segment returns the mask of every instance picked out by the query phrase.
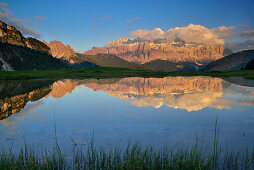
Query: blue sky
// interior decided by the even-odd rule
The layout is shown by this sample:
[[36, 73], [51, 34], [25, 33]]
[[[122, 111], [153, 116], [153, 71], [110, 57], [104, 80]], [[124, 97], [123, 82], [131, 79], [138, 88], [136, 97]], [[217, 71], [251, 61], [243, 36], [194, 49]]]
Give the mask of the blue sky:
[[[1, 2], [8, 4], [9, 11], [17, 18], [21, 20], [24, 25], [37, 31], [40, 35], [39, 39], [48, 41], [55, 40], [61, 41], [65, 44], [69, 44], [75, 49], [79, 49], [83, 51], [87, 50], [94, 46], [102, 46], [111, 41], [125, 37], [130, 37], [130, 32], [140, 29], [146, 29], [151, 30], [158, 27], [165, 31], [171, 28], [186, 26], [190, 24], [198, 24], [210, 28], [218, 27], [223, 25], [227, 27], [232, 26], [236, 26], [235, 32], [242, 30], [254, 30], [254, 0], [212, 0], [208, 1], [204, 0], [144, 0], [131, 0], [127, 1], [115, 0], [108, 1], [104, 0], [99, 1], [71, 0], [3, 0]], [[240, 39], [243, 37], [229, 37], [227, 41]]]

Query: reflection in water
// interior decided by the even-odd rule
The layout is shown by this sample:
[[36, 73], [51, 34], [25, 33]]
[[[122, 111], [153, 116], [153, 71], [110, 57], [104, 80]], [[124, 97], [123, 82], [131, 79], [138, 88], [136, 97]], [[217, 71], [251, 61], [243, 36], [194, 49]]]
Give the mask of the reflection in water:
[[13, 114], [20, 112], [21, 109], [25, 107], [25, 106], [29, 101], [34, 102], [44, 97], [48, 94], [50, 93], [51, 89], [49, 88], [43, 88], [41, 89], [35, 90], [28, 93], [22, 94], [15, 96], [9, 98], [9, 97], [2, 99], [0, 99], [0, 107], [1, 109], [0, 120], [8, 117]]
[[[176, 77], [154, 78], [124, 78], [116, 83], [112, 84], [101, 84], [93, 83], [85, 84], [85, 86], [91, 88], [96, 91], [105, 91], [110, 95], [125, 99], [131, 99], [131, 103], [136, 106], [140, 107], [151, 106], [155, 108], [159, 108], [163, 105], [177, 109], [184, 109], [188, 111], [197, 111], [202, 109], [208, 107], [219, 109], [231, 109], [230, 103], [231, 104], [250, 105], [254, 105], [254, 100], [250, 100], [242, 99], [236, 100], [225, 97], [225, 89], [231, 84], [219, 78], [203, 77]], [[249, 87], [243, 87], [237, 86], [237, 90], [241, 89], [241, 91], [230, 91], [235, 95], [240, 95], [238, 94], [249, 95], [246, 97], [251, 97], [254, 93], [253, 89]], [[226, 92], [230, 92], [226, 90]]]
[[10, 138], [17, 139], [14, 144], [22, 143], [20, 135], [25, 131], [27, 135], [27, 141], [35, 143], [44, 143], [46, 148], [54, 138], [54, 126], [56, 123], [57, 129], [57, 136], [62, 146], [72, 149], [71, 138], [75, 139], [86, 140], [91, 132], [95, 132], [97, 144], [115, 144], [127, 142], [130, 138], [134, 140], [139, 140], [147, 144], [155, 146], [160, 146], [161, 142], [166, 142], [173, 145], [177, 143], [190, 145], [195, 143], [195, 135], [200, 134], [206, 131], [205, 143], [213, 140], [214, 122], [217, 118], [220, 120], [222, 141], [224, 145], [228, 143], [233, 147], [244, 146], [252, 146], [254, 137], [254, 116], [252, 112], [254, 104], [254, 88], [240, 85], [251, 85], [252, 81], [238, 80], [236, 85], [233, 78], [229, 82], [219, 78], [215, 78], [198, 76], [198, 77], [135, 78], [103, 79], [98, 80], [96, 79], [75, 80], [71, 79], [59, 80], [54, 82], [46, 81], [38, 82], [5, 82], [5, 84], [0, 84], [0, 119], [0, 128], [0, 144], [9, 144], [6, 138]]
[[140, 107], [151, 106], [158, 108], [164, 105], [175, 108], [185, 109], [188, 111], [194, 111], [202, 109], [206, 107], [211, 107], [219, 109], [229, 108], [227, 99], [222, 98], [223, 94], [222, 89], [222, 79], [217, 78], [203, 77], [167, 77], [163, 78], [125, 78], [121, 80], [114, 84], [108, 84], [100, 85], [95, 83], [85, 84], [85, 86], [91, 88], [96, 91], [100, 90], [105, 91], [112, 96], [116, 96], [120, 98], [131, 99], [132, 104]]
[[[39, 100], [44, 97], [62, 98], [66, 93], [72, 93], [73, 90], [81, 85], [83, 85], [96, 91], [103, 91], [112, 96], [115, 96], [122, 99], [127, 99], [131, 101], [131, 104], [140, 107], [151, 106], [155, 108], [159, 108], [163, 105], [177, 109], [184, 109], [188, 111], [197, 111], [207, 107], [219, 109], [232, 109], [232, 104], [238, 104], [246, 106], [253, 106], [254, 102], [253, 98], [254, 94], [253, 88], [234, 85], [219, 78], [203, 77], [199, 76], [197, 77], [176, 77], [154, 78], [136, 78], [108, 79], [97, 80], [93, 79], [79, 80], [66, 79], [57, 81], [48, 87], [41, 88], [13, 96], [0, 99], [0, 106], [1, 110], [0, 119], [6, 118], [13, 114], [18, 113], [25, 106], [27, 102], [31, 101], [31, 102]], [[233, 95], [239, 97], [229, 97]], [[6, 89], [2, 89], [5, 91], [6, 94]], [[43, 83], [44, 87], [45, 83]]]

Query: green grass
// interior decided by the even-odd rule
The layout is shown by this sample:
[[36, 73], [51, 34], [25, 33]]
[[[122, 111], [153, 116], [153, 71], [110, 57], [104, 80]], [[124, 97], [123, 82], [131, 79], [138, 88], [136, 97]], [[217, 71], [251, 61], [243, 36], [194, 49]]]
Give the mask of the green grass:
[[219, 139], [219, 132], [217, 126], [217, 121], [216, 119], [213, 147], [213, 151], [208, 153], [202, 142], [199, 144], [198, 137], [195, 144], [192, 148], [172, 147], [173, 148], [163, 147], [156, 151], [152, 146], [148, 147], [143, 147], [139, 143], [129, 144], [125, 149], [116, 147], [110, 149], [108, 148], [103, 148], [95, 147], [93, 140], [88, 144], [73, 150], [73, 153], [69, 156], [62, 152], [57, 142], [57, 137], [55, 140], [55, 147], [50, 151], [39, 151], [30, 147], [25, 143], [24, 147], [20, 150], [18, 154], [14, 154], [11, 148], [7, 150], [2, 147], [0, 154], [0, 169], [11, 169], [15, 170], [30, 169], [103, 169], [119, 169], [128, 170], [149, 169], [153, 170], [166, 169], [201, 169], [199, 170], [208, 169], [254, 169], [254, 149], [251, 151], [247, 150], [244, 152], [230, 150], [222, 152], [218, 143]]
[[0, 71], [0, 80], [13, 80], [36, 79], [43, 79], [47, 78], [48, 79], [71, 78], [110, 78], [133, 77], [155, 77], [176, 76], [201, 76], [224, 77], [243, 77], [249, 79], [254, 79], [254, 70], [250, 70], [228, 71], [220, 71], [202, 72], [188, 71], [166, 72], [157, 72], [146, 70], [134, 70], [122, 68], [100, 67], [93, 67], [95, 68], [73, 69], [48, 70], [40, 71], [18, 71], [12, 72]]
[[62, 152], [58, 145], [51, 151], [40, 152], [32, 147], [30, 148], [26, 145], [20, 150], [18, 154], [14, 154], [11, 149], [7, 150], [2, 149], [0, 157], [0, 169], [4, 170], [5, 169], [60, 169], [127, 169], [125, 170], [134, 169], [132, 170], [141, 169], [152, 169], [156, 170], [163, 169], [234, 169], [254, 169], [254, 150], [250, 151], [246, 150], [246, 152], [232, 151], [226, 151], [225, 153], [221, 153], [217, 147], [211, 154], [206, 153], [204, 148], [200, 147], [199, 143], [196, 143], [194, 147], [189, 149], [177, 148], [171, 148], [163, 147], [159, 150], [155, 150], [152, 146], [148, 147], [143, 147], [140, 144], [136, 143], [128, 145], [125, 149], [115, 148], [111, 149], [96, 147], [92, 143], [82, 148], [75, 149], [71, 156]]

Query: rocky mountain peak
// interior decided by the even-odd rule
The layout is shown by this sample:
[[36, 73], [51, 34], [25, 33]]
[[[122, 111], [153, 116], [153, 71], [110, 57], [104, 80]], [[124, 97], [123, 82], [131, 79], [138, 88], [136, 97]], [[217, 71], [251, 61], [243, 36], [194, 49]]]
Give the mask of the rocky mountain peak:
[[20, 31], [16, 30], [16, 28], [12, 26], [8, 25], [5, 23], [1, 21], [0, 22], [0, 38], [1, 42], [5, 43], [9, 43], [11, 44], [25, 46], [24, 41], [25, 43], [25, 38], [23, 36]]
[[36, 39], [31, 37], [25, 38], [20, 31], [18, 31], [15, 27], [8, 25], [5, 23], [1, 21], [0, 22], [0, 42], [4, 43], [8, 43], [11, 44], [25, 47], [30, 48], [37, 51], [44, 52], [49, 52], [49, 48], [44, 44], [40, 41]]
[[142, 64], [156, 60], [165, 60], [178, 63], [185, 62], [198, 63], [198, 65], [203, 65], [215, 60], [219, 59], [223, 57], [223, 45], [216, 44], [212, 45], [198, 45], [181, 42], [170, 42], [166, 39], [149, 40], [135, 39], [131, 39], [125, 38], [127, 39], [120, 39], [109, 43], [103, 47], [94, 47], [90, 50], [83, 53], [89, 55], [95, 55], [99, 53], [113, 54], [118, 56], [121, 58], [130, 62], [140, 63]]
[[53, 41], [51, 41], [48, 43], [45, 41], [42, 42], [47, 45], [50, 49], [50, 52], [52, 56], [56, 58], [60, 58], [66, 60], [71, 63], [75, 63], [74, 59], [78, 57], [74, 50], [72, 49], [70, 45], [66, 45], [66, 47], [62, 42], [55, 40]]

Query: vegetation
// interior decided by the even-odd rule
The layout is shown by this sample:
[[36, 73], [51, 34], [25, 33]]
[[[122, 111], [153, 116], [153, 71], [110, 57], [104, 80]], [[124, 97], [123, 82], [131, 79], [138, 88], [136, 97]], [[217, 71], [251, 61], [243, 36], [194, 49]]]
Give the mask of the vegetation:
[[[40, 52], [26, 47], [4, 43], [0, 43], [0, 57], [5, 61], [10, 64], [13, 69], [16, 70], [32, 70], [36, 69], [36, 70], [57, 69], [66, 68], [66, 66], [59, 60], [53, 57], [47, 53]], [[35, 40], [30, 38], [29, 41], [33, 41], [37, 42]], [[36, 47], [39, 48], [41, 47]]]
[[71, 156], [62, 152], [57, 142], [57, 138], [55, 139], [56, 143], [52, 151], [45, 151], [45, 152], [36, 150], [30, 147], [25, 142], [25, 146], [16, 155], [11, 148], [7, 150], [2, 147], [0, 154], [0, 169], [4, 170], [11, 169], [15, 170], [30, 169], [111, 169], [124, 169], [128, 170], [149, 169], [153, 170], [166, 169], [220, 169], [254, 169], [254, 148], [252, 151], [246, 150], [246, 152], [230, 151], [229, 150], [222, 152], [218, 143], [218, 139], [219, 135], [217, 127], [217, 122], [216, 120], [215, 132], [213, 144], [213, 152], [207, 152], [206, 147], [204, 147], [203, 143], [199, 143], [198, 139], [193, 147], [184, 149], [180, 147], [171, 147], [173, 148], [163, 147], [156, 151], [152, 146], [148, 147], [143, 147], [139, 144], [130, 144], [124, 149], [116, 147], [111, 149], [107, 148], [101, 148], [95, 147], [93, 140], [88, 143], [82, 143], [80, 148], [76, 146], [79, 144], [73, 141], [73, 152]]
[[147, 66], [146, 65], [129, 62], [125, 60], [124, 60], [117, 56], [112, 54], [105, 54], [89, 55], [79, 54], [77, 55], [85, 61], [87, 61], [96, 64], [97, 66], [106, 67], [115, 67], [126, 68], [136, 70], [149, 70], [151, 69]]
[[30, 93], [31, 91], [38, 90], [40, 89], [50, 87], [48, 86], [54, 82], [54, 80], [50, 79], [41, 79], [43, 80], [37, 79], [32, 79], [30, 80], [25, 80], [7, 81], [0, 81], [1, 90], [0, 91], [0, 107], [1, 105], [1, 99], [9, 98], [15, 96], [27, 93]]
[[145, 64], [153, 70], [156, 71], [162, 71], [167, 72], [180, 70], [180, 68], [178, 68], [178, 64], [179, 65], [183, 67], [183, 65], [173, 62], [166, 60], [161, 60], [157, 59], [159, 60], [154, 60], [150, 62], [146, 63]]
[[245, 69], [248, 70], [254, 70], [254, 59], [250, 61], [249, 61], [246, 66]]
[[177, 76], [201, 76], [224, 77], [242, 77], [250, 79], [254, 79], [254, 70], [250, 70], [228, 71], [222, 71], [200, 72], [181, 71], [169, 72], [157, 72], [146, 70], [134, 70], [122, 68], [99, 67], [95, 67], [91, 68], [83, 68], [77, 69], [79, 68], [66, 69], [52, 70], [30, 71], [17, 71], [13, 72], [1, 71], [0, 74], [0, 80], [13, 80], [36, 79], [49, 79], [72, 78], [102, 78], [100, 79], [107, 78], [111, 78], [132, 77], [154, 77]]
[[254, 59], [254, 50], [246, 50], [244, 51], [236, 52], [217, 60], [210, 63], [203, 68], [204, 71], [210, 71], [214, 70], [218, 71], [225, 70], [240, 70], [240, 69], [245, 67], [248, 62], [253, 59]]

